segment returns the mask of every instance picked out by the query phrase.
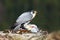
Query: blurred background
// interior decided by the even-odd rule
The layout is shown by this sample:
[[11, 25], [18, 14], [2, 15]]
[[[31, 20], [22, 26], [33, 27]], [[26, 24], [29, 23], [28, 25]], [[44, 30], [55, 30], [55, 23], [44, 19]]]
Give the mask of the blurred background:
[[19, 15], [26, 11], [33, 10], [37, 10], [38, 12], [36, 17], [35, 17], [31, 23], [36, 24], [38, 27], [43, 29], [44, 30], [48, 30], [49, 32], [53, 31], [58, 30], [60, 29], [60, 0], [0, 0], [0, 30], [8, 29], [10, 26], [14, 24], [16, 20]]

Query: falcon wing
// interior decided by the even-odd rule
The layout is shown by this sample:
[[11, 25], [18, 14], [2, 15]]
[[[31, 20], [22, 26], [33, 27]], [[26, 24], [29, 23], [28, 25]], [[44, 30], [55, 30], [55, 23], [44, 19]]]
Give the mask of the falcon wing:
[[27, 21], [32, 20], [33, 15], [29, 12], [24, 12], [26, 13], [21, 14], [16, 21], [18, 23], [25, 23]]

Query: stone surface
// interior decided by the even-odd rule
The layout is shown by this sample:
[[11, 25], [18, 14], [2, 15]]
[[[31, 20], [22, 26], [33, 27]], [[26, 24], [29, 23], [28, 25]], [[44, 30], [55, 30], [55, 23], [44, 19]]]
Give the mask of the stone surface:
[[42, 40], [46, 38], [46, 35], [42, 33], [38, 32], [39, 33], [25, 33], [21, 34], [11, 33], [3, 33], [3, 31], [0, 31], [0, 40]]

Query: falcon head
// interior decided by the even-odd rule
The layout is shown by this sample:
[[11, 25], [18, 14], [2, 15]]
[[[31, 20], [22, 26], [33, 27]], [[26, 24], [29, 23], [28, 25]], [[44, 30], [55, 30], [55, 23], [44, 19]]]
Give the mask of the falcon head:
[[33, 11], [32, 9], [31, 14], [34, 16], [32, 17], [33, 19], [36, 15], [37, 11]]

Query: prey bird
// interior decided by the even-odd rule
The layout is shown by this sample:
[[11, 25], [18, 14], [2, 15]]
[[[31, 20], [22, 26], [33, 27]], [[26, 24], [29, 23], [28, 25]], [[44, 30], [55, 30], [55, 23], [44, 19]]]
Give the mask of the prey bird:
[[38, 25], [32, 24], [25, 23], [24, 25], [24, 29], [25, 28], [29, 31], [33, 33], [35, 33], [39, 32], [39, 28], [36, 26]]

